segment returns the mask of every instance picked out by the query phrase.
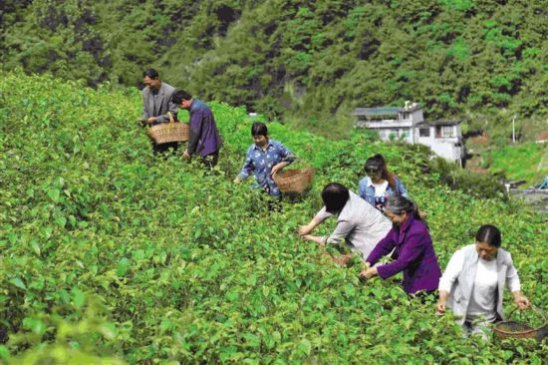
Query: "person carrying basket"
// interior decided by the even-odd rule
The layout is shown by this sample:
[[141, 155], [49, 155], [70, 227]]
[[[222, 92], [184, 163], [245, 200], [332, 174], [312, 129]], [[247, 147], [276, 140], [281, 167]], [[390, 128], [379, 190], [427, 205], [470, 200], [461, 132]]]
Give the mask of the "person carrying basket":
[[248, 148], [244, 164], [239, 174], [233, 181], [237, 184], [246, 179], [253, 173], [256, 180], [256, 188], [262, 189], [269, 195], [277, 200], [281, 199], [281, 192], [274, 179], [274, 175], [281, 171], [282, 169], [296, 160], [295, 155], [281, 143], [269, 138], [267, 126], [261, 122], [254, 122], [251, 128], [251, 133], [254, 143]]
[[478, 334], [485, 336], [488, 325], [504, 319], [503, 310], [503, 293], [505, 286], [511, 291], [516, 305], [522, 310], [531, 307], [529, 300], [521, 293], [519, 276], [512, 260], [510, 253], [501, 248], [501, 234], [498, 228], [492, 225], [482, 225], [476, 235], [476, 243], [462, 248], [453, 254], [439, 283], [439, 299], [437, 305], [437, 312], [442, 315], [449, 306], [457, 318], [457, 322], [463, 326], [467, 334]]
[[[172, 101], [172, 96], [175, 91], [174, 87], [161, 80], [158, 71], [152, 68], [143, 71], [143, 82], [146, 87], [142, 90], [143, 104], [143, 113], [141, 117], [141, 124], [151, 126], [160, 125], [164, 123], [169, 123], [171, 118], [177, 119], [178, 107]], [[153, 149], [155, 154], [167, 152], [170, 148], [176, 150], [178, 147], [178, 142], [160, 143], [153, 143]]]

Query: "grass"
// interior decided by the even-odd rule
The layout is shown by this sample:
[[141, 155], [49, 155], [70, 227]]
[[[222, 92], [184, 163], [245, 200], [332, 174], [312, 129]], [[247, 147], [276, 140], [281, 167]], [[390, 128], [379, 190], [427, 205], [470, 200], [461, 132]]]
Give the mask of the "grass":
[[495, 150], [486, 151], [485, 157], [489, 163], [489, 170], [492, 172], [498, 172], [503, 171], [508, 179], [515, 180], [525, 180], [528, 185], [537, 185], [544, 177], [548, 175], [548, 148], [544, 145], [532, 143], [527, 143], [515, 146], [511, 145]]

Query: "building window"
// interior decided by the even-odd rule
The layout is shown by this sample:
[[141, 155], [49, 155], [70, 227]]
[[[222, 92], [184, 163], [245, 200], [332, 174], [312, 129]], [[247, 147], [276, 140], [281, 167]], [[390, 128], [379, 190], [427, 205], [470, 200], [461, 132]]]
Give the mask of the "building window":
[[455, 137], [454, 128], [453, 126], [444, 126], [443, 129], [442, 133], [443, 137], [447, 138], [451, 138]]
[[419, 131], [419, 136], [422, 137], [430, 137], [430, 128], [420, 128]]

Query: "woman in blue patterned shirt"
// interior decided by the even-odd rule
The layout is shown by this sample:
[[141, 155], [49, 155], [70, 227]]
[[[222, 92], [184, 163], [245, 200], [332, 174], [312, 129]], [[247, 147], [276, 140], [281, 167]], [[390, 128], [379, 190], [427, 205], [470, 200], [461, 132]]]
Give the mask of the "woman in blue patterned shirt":
[[284, 145], [277, 141], [269, 139], [267, 126], [263, 123], [259, 122], [255, 122], [251, 128], [251, 132], [254, 143], [248, 148], [245, 163], [240, 173], [233, 182], [238, 183], [246, 179], [253, 173], [255, 177], [257, 185], [266, 191], [270, 196], [277, 197], [281, 197], [281, 193], [273, 179], [274, 175], [286, 166], [293, 162], [296, 158]]

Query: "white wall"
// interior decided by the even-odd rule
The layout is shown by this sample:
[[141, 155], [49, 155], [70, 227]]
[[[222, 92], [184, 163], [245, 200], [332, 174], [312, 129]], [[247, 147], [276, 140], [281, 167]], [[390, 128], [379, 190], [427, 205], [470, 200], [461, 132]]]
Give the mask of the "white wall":
[[454, 137], [443, 137], [443, 128], [442, 130], [442, 138], [436, 138], [436, 126], [428, 126], [430, 133], [429, 137], [421, 137], [420, 135], [419, 128], [412, 128], [399, 126], [391, 128], [372, 128], [379, 133], [380, 139], [384, 141], [390, 141], [390, 134], [395, 134], [395, 140], [400, 140], [402, 136], [406, 135], [402, 140], [408, 143], [419, 143], [428, 146], [437, 155], [448, 160], [458, 162], [464, 157], [464, 149], [454, 145], [461, 143], [461, 132], [459, 126], [451, 126], [451, 132]]

